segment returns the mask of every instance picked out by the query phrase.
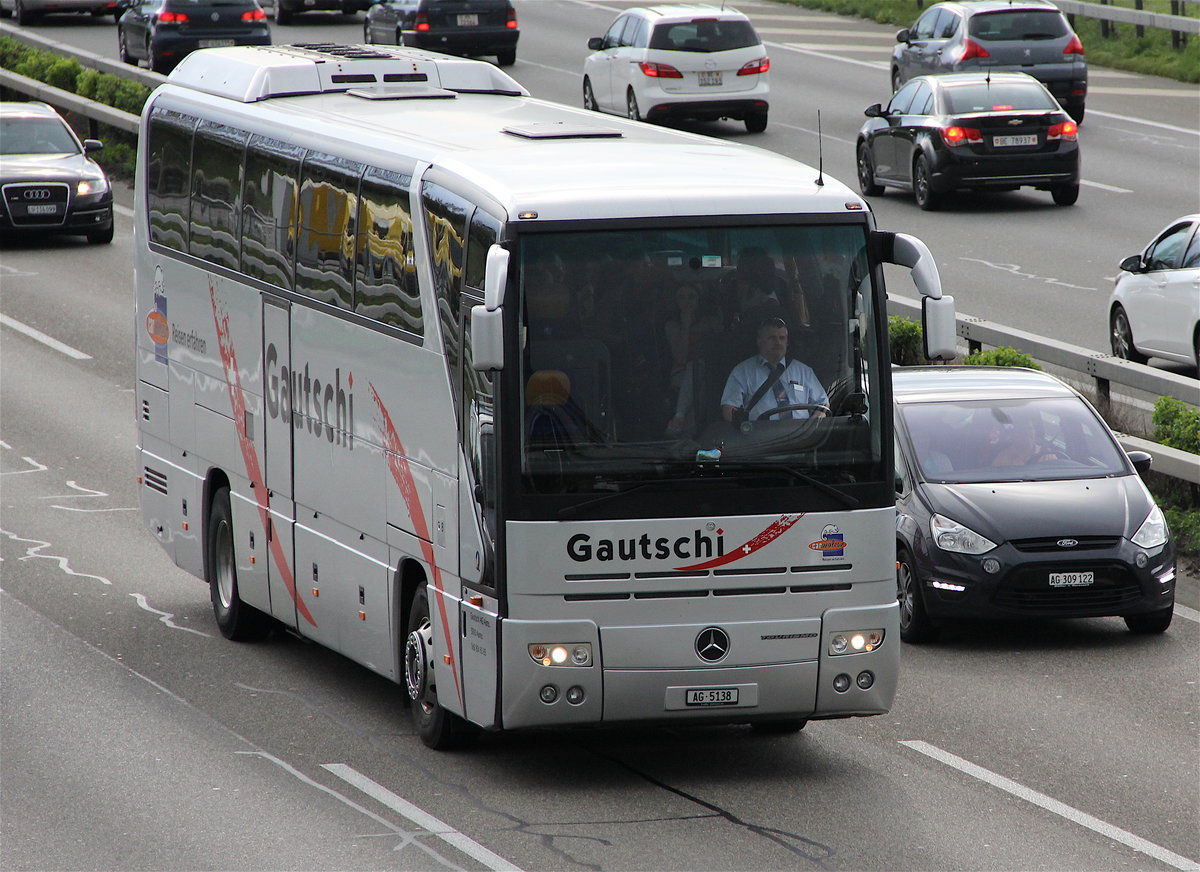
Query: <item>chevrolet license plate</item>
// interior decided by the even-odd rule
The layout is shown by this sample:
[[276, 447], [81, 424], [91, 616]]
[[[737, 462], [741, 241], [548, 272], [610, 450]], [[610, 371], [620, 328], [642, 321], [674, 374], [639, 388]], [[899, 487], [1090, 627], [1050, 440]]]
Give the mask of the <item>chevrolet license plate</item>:
[[1008, 135], [994, 136], [992, 142], [995, 147], [1026, 146], [1036, 146], [1038, 143], [1038, 134], [1028, 134], [1026, 135]]

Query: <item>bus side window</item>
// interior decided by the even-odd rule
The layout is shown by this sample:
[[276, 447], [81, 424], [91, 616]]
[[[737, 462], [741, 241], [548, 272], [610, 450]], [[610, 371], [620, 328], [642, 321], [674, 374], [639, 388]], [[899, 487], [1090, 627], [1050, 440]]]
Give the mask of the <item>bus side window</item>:
[[147, 125], [148, 135], [146, 177], [150, 241], [176, 251], [186, 251], [190, 205], [189, 198], [189, 185], [192, 157], [192, 134], [197, 122], [196, 118], [156, 107], [152, 112]]
[[410, 175], [370, 167], [362, 180], [359, 209], [355, 304], [355, 312], [421, 338], [424, 328], [413, 246], [413, 223], [409, 205]]
[[357, 214], [358, 180], [364, 169], [362, 165], [345, 159], [309, 151], [302, 166], [299, 202], [299, 227], [296, 257], [296, 291], [349, 311], [352, 305], [353, 264], [356, 239], [355, 224]]
[[241, 207], [243, 159], [247, 136], [245, 132], [218, 123], [205, 121], [196, 129], [192, 169], [189, 253], [210, 263], [236, 270], [239, 266], [239, 228]]
[[472, 207], [465, 199], [427, 180], [423, 183], [422, 198], [426, 214], [428, 243], [435, 293], [451, 384], [458, 390], [457, 370], [461, 353], [461, 338], [459, 326], [459, 309], [464, 261], [467, 217]]
[[247, 148], [241, 226], [241, 271], [247, 275], [287, 289], [292, 287], [298, 205], [299, 173], [303, 149], [256, 135], [251, 138]]

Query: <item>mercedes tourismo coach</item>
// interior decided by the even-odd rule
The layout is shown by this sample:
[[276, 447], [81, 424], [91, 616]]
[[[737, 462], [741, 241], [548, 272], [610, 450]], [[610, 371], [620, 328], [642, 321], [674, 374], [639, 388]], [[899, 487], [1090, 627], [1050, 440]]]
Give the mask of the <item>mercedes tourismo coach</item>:
[[420, 736], [431, 747], [452, 747], [477, 730], [627, 722], [748, 723], [767, 730], [797, 730], [809, 720], [886, 713], [894, 697], [899, 660], [894, 545], [893, 439], [882, 263], [906, 264], [925, 297], [930, 356], [953, 354], [953, 313], [927, 249], [914, 238], [877, 231], [865, 201], [818, 171], [770, 152], [542, 102], [493, 65], [410, 49], [323, 45], [205, 50], [190, 55], [146, 104], [139, 143], [136, 236], [138, 466], [143, 520], [179, 566], [208, 581], [218, 626], [231, 639], [256, 636], [274, 620], [408, 687]]

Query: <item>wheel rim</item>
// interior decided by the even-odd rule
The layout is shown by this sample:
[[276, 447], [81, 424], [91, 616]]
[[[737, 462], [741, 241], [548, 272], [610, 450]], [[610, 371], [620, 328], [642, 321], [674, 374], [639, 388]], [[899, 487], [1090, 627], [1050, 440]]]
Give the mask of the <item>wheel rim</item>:
[[596, 105], [592, 87], [589, 81], [585, 80], [583, 87], [584, 105], [585, 109], [594, 110]]
[[214, 563], [215, 581], [220, 602], [223, 609], [230, 609], [233, 603], [236, 573], [234, 562], [231, 530], [227, 522], [222, 521], [217, 527], [214, 534]]
[[640, 120], [640, 114], [638, 109], [635, 95], [631, 91], [627, 98], [627, 115], [632, 120]]
[[1133, 344], [1132, 339], [1132, 333], [1125, 314], [1122, 309], [1114, 313], [1112, 322], [1111, 345], [1114, 354], [1123, 359], [1130, 359]]
[[914, 172], [914, 191], [916, 199], [920, 203], [927, 203], [929, 196], [929, 182], [926, 168], [924, 160], [919, 160], [916, 165]]
[[432, 712], [436, 706], [436, 692], [431, 679], [431, 673], [428, 667], [428, 654], [432, 637], [431, 625], [428, 618], [423, 618], [419, 626], [409, 634], [405, 649], [405, 682], [410, 699], [419, 705], [426, 714]]
[[870, 156], [866, 146], [861, 146], [859, 150], [858, 165], [858, 171], [860, 186], [864, 190], [874, 184], [873, 170], [870, 164]]
[[911, 624], [914, 608], [915, 591], [913, 589], [913, 578], [910, 566], [906, 560], [900, 560], [897, 570], [897, 598], [899, 606], [899, 618], [901, 627], [906, 628]]

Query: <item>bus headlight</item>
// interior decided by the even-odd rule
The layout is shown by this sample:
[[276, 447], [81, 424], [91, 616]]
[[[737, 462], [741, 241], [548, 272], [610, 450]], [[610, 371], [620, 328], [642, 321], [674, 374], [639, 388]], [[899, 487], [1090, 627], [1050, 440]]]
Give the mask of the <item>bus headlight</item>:
[[592, 665], [592, 648], [590, 643], [532, 643], [528, 647], [529, 654], [534, 661], [544, 666], [565, 666], [588, 667]]
[[870, 652], [878, 648], [882, 643], [884, 636], [884, 629], [868, 629], [836, 632], [830, 636], [828, 652], [833, 656]]

